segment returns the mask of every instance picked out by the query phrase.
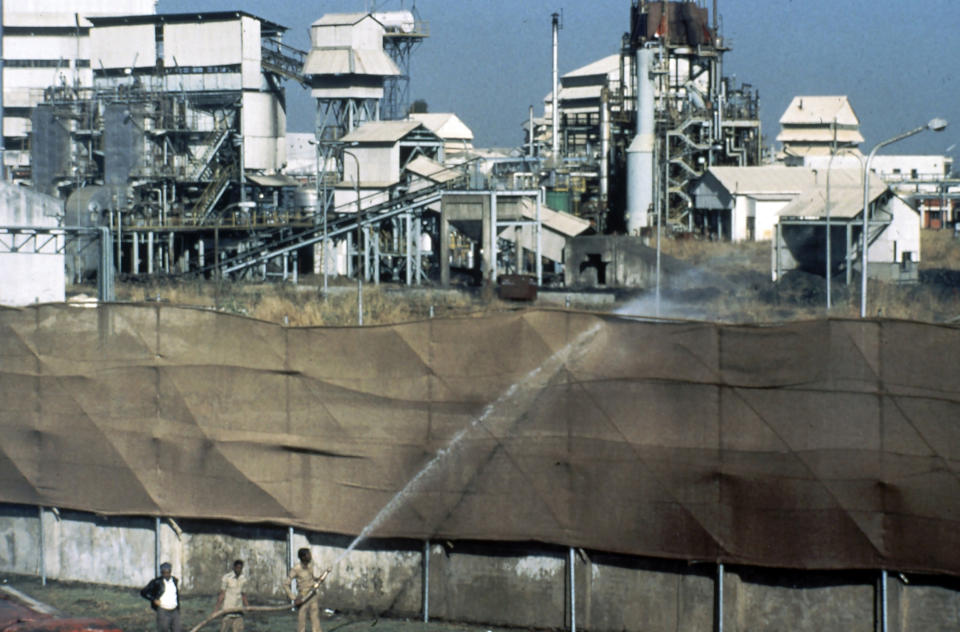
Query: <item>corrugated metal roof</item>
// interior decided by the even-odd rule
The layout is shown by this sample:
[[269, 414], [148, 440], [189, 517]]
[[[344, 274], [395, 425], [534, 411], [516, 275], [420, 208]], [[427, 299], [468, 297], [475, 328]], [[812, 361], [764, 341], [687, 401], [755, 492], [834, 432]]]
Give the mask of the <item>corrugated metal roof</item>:
[[861, 143], [865, 140], [857, 129], [836, 129], [836, 136], [830, 126], [824, 127], [783, 127], [775, 140], [782, 142], [832, 142], [835, 137], [837, 142], [844, 143]]
[[[861, 215], [863, 204], [863, 190], [860, 181], [860, 170], [838, 170], [831, 173], [830, 214], [832, 218], [851, 219]], [[825, 181], [821, 181], [819, 186], [802, 194], [782, 208], [777, 215], [781, 217], [820, 218], [826, 216], [826, 194]], [[870, 201], [873, 202], [889, 188], [878, 178], [872, 178], [870, 184]]]
[[398, 141], [415, 129], [422, 126], [421, 122], [413, 120], [403, 120], [399, 121], [371, 121], [361, 125], [343, 137], [342, 141], [349, 143], [355, 142], [360, 143], [392, 143]]
[[813, 170], [800, 167], [770, 166], [740, 167], [721, 167], [712, 167], [708, 170], [721, 184], [729, 193], [752, 194], [797, 194], [814, 185], [815, 181], [815, 174]]
[[[561, 102], [566, 101], [588, 99], [600, 101], [602, 86], [598, 85], [591, 85], [589, 86], [561, 87], [559, 97]], [[549, 96], [552, 98], [552, 94]]]
[[130, 24], [136, 24], [195, 23], [207, 21], [225, 21], [234, 20], [244, 16], [259, 21], [264, 31], [282, 33], [286, 31], [287, 27], [245, 11], [206, 11], [208, 12], [187, 13], [146, 14], [130, 15], [98, 16], [89, 16], [87, 19], [96, 26], [112, 26]]
[[367, 17], [377, 21], [371, 14], [363, 12], [356, 12], [352, 13], [335, 13], [325, 14], [319, 19], [312, 23], [312, 26], [350, 26], [358, 23]]
[[598, 75], [610, 75], [615, 74], [619, 78], [620, 60], [620, 54], [613, 54], [569, 72], [563, 75], [562, 78], [568, 78]]
[[247, 174], [245, 178], [258, 185], [263, 186], [279, 187], [288, 186], [298, 186], [298, 182], [294, 179], [285, 175], [267, 175]]
[[782, 125], [797, 124], [829, 124], [836, 120], [837, 124], [858, 127], [859, 121], [849, 101], [847, 96], [795, 96], [779, 121]]
[[415, 174], [439, 183], [449, 182], [460, 177], [462, 173], [459, 169], [446, 167], [446, 166], [425, 156], [421, 155], [411, 161], [406, 165], [406, 169]]
[[445, 140], [473, 140], [474, 136], [472, 131], [455, 113], [410, 113], [409, 118], [423, 123], [425, 127], [436, 134], [441, 138]]
[[[544, 226], [568, 237], [574, 237], [586, 231], [590, 225], [589, 221], [568, 213], [551, 209], [541, 204], [541, 221]], [[534, 202], [528, 198], [524, 198], [524, 202], [521, 207], [521, 214], [527, 219], [536, 220], [536, 208]]]
[[400, 74], [400, 70], [389, 56], [381, 50], [354, 49], [347, 47], [330, 47], [328, 48], [314, 48], [309, 52], [303, 68], [303, 74], [310, 76], [337, 75], [347, 75], [351, 74], [360, 75], [395, 76]]

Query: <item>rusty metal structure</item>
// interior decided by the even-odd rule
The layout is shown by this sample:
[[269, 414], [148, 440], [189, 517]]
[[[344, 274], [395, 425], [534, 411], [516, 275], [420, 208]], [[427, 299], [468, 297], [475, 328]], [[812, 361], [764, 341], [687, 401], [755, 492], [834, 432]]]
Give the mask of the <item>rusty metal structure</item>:
[[[711, 13], [702, 0], [656, 1], [632, 0], [629, 7], [629, 30], [623, 37], [620, 53], [563, 76], [559, 90], [559, 156], [555, 156], [547, 179], [548, 197], [554, 208], [572, 211], [593, 221], [598, 232], [636, 234], [653, 225], [658, 211], [674, 230], [695, 231], [703, 222], [693, 212], [690, 185], [712, 165], [757, 165], [761, 159], [761, 128], [758, 112], [759, 95], [750, 84], [738, 84], [723, 73], [723, 56], [731, 50], [720, 32], [715, 1]], [[531, 121], [532, 137], [546, 140], [550, 121], [546, 116], [538, 125]], [[631, 154], [646, 166], [631, 165]]]

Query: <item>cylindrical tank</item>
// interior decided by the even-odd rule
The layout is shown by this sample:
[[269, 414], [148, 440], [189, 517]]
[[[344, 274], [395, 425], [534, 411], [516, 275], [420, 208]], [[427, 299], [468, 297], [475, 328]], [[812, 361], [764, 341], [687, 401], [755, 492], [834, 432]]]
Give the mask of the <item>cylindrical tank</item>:
[[403, 33], [414, 33], [416, 21], [414, 15], [411, 11], [403, 10], [398, 11], [376, 12], [371, 15], [383, 25], [388, 32]]
[[296, 190], [295, 201], [297, 211], [306, 214], [311, 214], [316, 212], [317, 208], [317, 200], [318, 198], [316, 190], [312, 188], [300, 188]]
[[[74, 227], [97, 227], [107, 223], [107, 214], [112, 204], [111, 190], [107, 187], [99, 186], [87, 186], [73, 192], [68, 198], [64, 206], [64, 225]], [[65, 263], [67, 278], [74, 284], [93, 277], [97, 272], [99, 264], [99, 252], [97, 247], [91, 247], [90, 242], [99, 239], [96, 235], [84, 235], [76, 239], [68, 241], [65, 248]]]
[[636, 63], [637, 67], [637, 133], [627, 150], [627, 204], [626, 221], [628, 234], [638, 235], [642, 227], [648, 226], [648, 213], [652, 210], [655, 139], [654, 107], [654, 83], [651, 73], [656, 52], [652, 49], [644, 48], [637, 51]]

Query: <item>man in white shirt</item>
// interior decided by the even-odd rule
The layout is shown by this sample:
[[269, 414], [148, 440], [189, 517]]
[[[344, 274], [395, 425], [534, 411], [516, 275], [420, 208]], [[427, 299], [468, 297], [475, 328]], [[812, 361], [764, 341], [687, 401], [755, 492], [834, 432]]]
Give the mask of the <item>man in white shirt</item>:
[[[249, 606], [245, 590], [247, 578], [243, 573], [244, 561], [239, 559], [234, 562], [232, 571], [225, 574], [221, 580], [221, 587], [214, 610], [218, 611], [222, 609], [229, 610], [241, 609]], [[224, 616], [221, 625], [220, 632], [243, 632], [244, 628], [243, 612], [234, 612]]]
[[172, 574], [172, 566], [166, 562], [160, 565], [161, 575], [150, 582], [140, 592], [141, 596], [150, 601], [152, 607], [156, 612], [157, 632], [183, 632], [180, 619], [180, 607], [178, 581]]

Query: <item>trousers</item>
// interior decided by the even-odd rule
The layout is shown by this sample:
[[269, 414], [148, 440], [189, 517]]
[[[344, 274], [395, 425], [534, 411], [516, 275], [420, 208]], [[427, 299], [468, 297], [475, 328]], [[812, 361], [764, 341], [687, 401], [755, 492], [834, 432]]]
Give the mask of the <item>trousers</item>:
[[319, 606], [318, 599], [314, 596], [302, 605], [298, 611], [298, 619], [297, 632], [306, 632], [306, 623], [308, 616], [310, 619], [312, 632], [322, 632], [319, 615]]
[[157, 608], [156, 613], [157, 632], [183, 632], [180, 617], [180, 609], [169, 610], [162, 608]]

